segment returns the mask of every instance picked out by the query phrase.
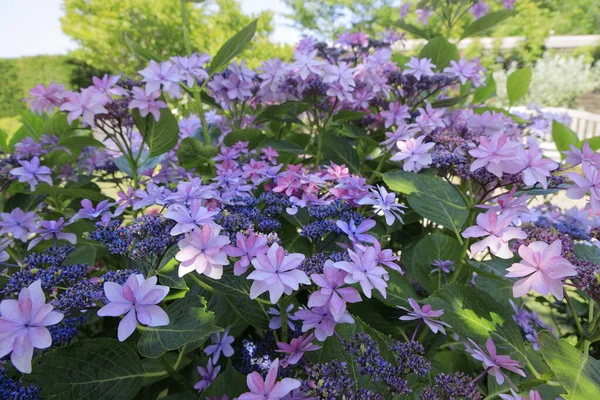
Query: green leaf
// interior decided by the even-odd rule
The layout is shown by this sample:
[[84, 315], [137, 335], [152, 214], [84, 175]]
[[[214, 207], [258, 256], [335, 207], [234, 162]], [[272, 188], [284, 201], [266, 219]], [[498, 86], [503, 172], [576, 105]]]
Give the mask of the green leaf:
[[468, 96], [466, 95], [462, 95], [464, 96], [459, 96], [451, 98], [436, 101], [431, 103], [432, 107], [436, 108], [440, 108], [451, 107], [462, 103], [466, 100]]
[[166, 310], [170, 320], [169, 324], [165, 326], [151, 327], [145, 327], [137, 345], [140, 354], [146, 357], [156, 358], [169, 351], [177, 349], [191, 342], [199, 342], [213, 333], [222, 331], [222, 329], [213, 324], [214, 316], [212, 312], [206, 312], [206, 306], [204, 300], [198, 297], [188, 296], [169, 305]]
[[600, 249], [593, 245], [588, 245], [581, 243], [577, 243], [574, 247], [574, 253], [576, 257], [585, 260], [592, 262], [596, 264], [600, 264]]
[[182, 166], [187, 169], [197, 168], [203, 165], [212, 165], [213, 163], [212, 158], [217, 155], [218, 149], [214, 146], [210, 145], [206, 145], [200, 141], [191, 137], [183, 139], [177, 151], [177, 157]]
[[453, 331], [463, 338], [470, 338], [481, 345], [489, 338], [493, 339], [497, 345], [505, 345], [513, 352], [518, 354], [524, 361], [527, 357], [525, 348], [520, 330], [512, 318], [512, 310], [508, 304], [500, 304], [484, 292], [473, 287], [456, 283], [451, 283], [444, 286], [427, 299], [427, 303], [431, 304], [434, 309], [443, 309], [444, 313], [439, 319], [451, 325]]
[[45, 123], [43, 119], [38, 115], [28, 111], [21, 111], [21, 121], [29, 136], [33, 137], [37, 139], [44, 133], [44, 127]]
[[[269, 306], [256, 300], [250, 300], [250, 289], [251, 281], [247, 280], [244, 276], [223, 275], [222, 279], [216, 280], [203, 275], [198, 278], [214, 290], [220, 293], [239, 316], [250, 325], [260, 329], [268, 329], [270, 318], [268, 312]], [[187, 280], [190, 287], [196, 282]]]
[[242, 52], [246, 46], [250, 43], [256, 32], [258, 19], [256, 19], [229, 39], [218, 51], [212, 60], [209, 69], [213, 74], [228, 64], [231, 60]]
[[96, 247], [89, 245], [82, 245], [78, 243], [78, 245], [73, 252], [68, 255], [65, 265], [76, 264], [83, 264], [94, 265], [95, 260], [96, 256]]
[[293, 142], [283, 140], [271, 139], [268, 138], [263, 140], [258, 144], [257, 148], [265, 148], [270, 147], [280, 152], [299, 154], [305, 150]]
[[342, 122], [358, 120], [362, 118], [362, 117], [367, 114], [365, 112], [350, 110], [342, 110], [337, 114], [333, 116], [333, 121], [338, 123]]
[[63, 146], [69, 149], [74, 150], [80, 150], [85, 147], [104, 147], [103, 143], [90, 136], [71, 136], [62, 139], [59, 141], [58, 146]]
[[429, 38], [429, 33], [426, 31], [421, 29], [414, 25], [408, 23], [403, 20], [397, 20], [395, 23], [397, 27], [420, 38], [427, 39]]
[[400, 306], [407, 306], [408, 302], [408, 298], [415, 298], [416, 295], [411, 283], [400, 273], [392, 270], [388, 270], [389, 277], [387, 290], [386, 291], [387, 295], [385, 299], [377, 292], [375, 294], [378, 300], [393, 307]]
[[54, 134], [60, 138], [66, 135], [68, 132], [73, 131], [78, 128], [78, 121], [73, 121], [73, 125], [69, 125], [67, 118], [67, 114], [62, 112], [55, 112], [51, 117], [46, 120], [43, 128], [43, 132], [50, 135]]
[[227, 146], [232, 146], [236, 143], [240, 141], [249, 141], [249, 148], [252, 149], [256, 148], [259, 144], [265, 137], [261, 130], [256, 128], [247, 128], [233, 131], [227, 134], [224, 139], [223, 143]]
[[484, 102], [496, 94], [496, 83], [492, 75], [490, 74], [487, 79], [485, 85], [479, 87], [475, 90], [472, 103], [475, 104], [479, 104]]
[[449, 65], [451, 60], [457, 61], [459, 58], [458, 48], [453, 44], [449, 43], [443, 36], [439, 36], [430, 40], [422, 49], [419, 54], [419, 58], [429, 58], [436, 65], [436, 69], [440, 71]]
[[145, 117], [141, 116], [138, 109], [132, 110], [134, 121], [136, 126], [144, 138], [145, 142], [150, 150], [149, 157], [157, 156], [167, 152], [175, 146], [179, 137], [179, 127], [176, 119], [168, 107], [160, 109], [160, 119], [157, 123], [153, 115], [149, 114]]
[[480, 34], [484, 32], [507, 19], [517, 13], [515, 10], [500, 10], [502, 11], [491, 12], [480, 18], [474, 21], [468, 26], [465, 29], [463, 33], [462, 38], [466, 38]]
[[115, 339], [100, 338], [80, 341], [71, 346], [49, 351], [37, 360], [33, 368], [32, 374], [24, 376], [24, 380], [28, 383], [42, 388], [42, 398], [68, 400], [93, 399], [117, 399], [124, 400], [133, 399], [141, 387], [144, 379], [144, 371], [136, 353], [128, 344], [119, 342]]
[[413, 209], [422, 216], [430, 220], [454, 231], [460, 233], [462, 227], [468, 218], [469, 210], [458, 190], [451, 184], [436, 176], [412, 173], [401, 171], [395, 171], [384, 174], [384, 180], [391, 190], [408, 195], [408, 202]]
[[594, 137], [588, 138], [583, 141], [583, 142], [587, 142], [592, 150], [596, 151], [600, 150], [600, 136], [596, 136]]
[[301, 113], [307, 109], [307, 105], [304, 103], [296, 101], [290, 101], [280, 104], [272, 105], [267, 107], [258, 114], [253, 122], [254, 124], [258, 124], [263, 122], [272, 121], [280, 121], [285, 120], [292, 113], [294, 117]]
[[336, 135], [331, 132], [325, 132], [323, 139], [323, 149], [324, 161], [332, 161], [337, 164], [342, 165], [346, 165], [354, 173], [360, 173], [360, 159], [354, 147], [346, 140], [342, 140]]
[[220, 373], [217, 377], [206, 390], [202, 392], [202, 398], [214, 398], [221, 399], [223, 395], [228, 395], [231, 399], [249, 391], [246, 382], [246, 376], [242, 374], [235, 369], [230, 361], [228, 361], [225, 371]]
[[506, 85], [507, 87], [507, 92], [510, 106], [514, 105], [527, 94], [531, 80], [532, 76], [532, 71], [531, 67], [527, 67], [520, 69], [513, 72], [508, 76]]
[[577, 400], [586, 399], [600, 399], [600, 362], [588, 355], [581, 352], [564, 340], [557, 340], [553, 335], [545, 331], [539, 334], [540, 350], [547, 363], [555, 374], [557, 379], [568, 394], [561, 396], [567, 399]]
[[461, 247], [457, 240], [442, 233], [438, 229], [434, 233], [424, 236], [415, 244], [411, 252], [403, 252], [403, 263], [407, 269], [411, 278], [415, 280], [430, 293], [438, 289], [445, 282], [443, 277], [436, 273], [432, 274], [431, 271], [433, 268], [432, 263], [436, 260], [450, 260], [456, 263], [460, 262]]
[[101, 201], [107, 199], [106, 196], [99, 192], [88, 189], [80, 188], [76, 188], [60, 187], [50, 186], [44, 183], [36, 186], [35, 194], [43, 194], [63, 196], [65, 197], [81, 199], [88, 199], [94, 201]]
[[570, 145], [574, 145], [576, 147], [580, 147], [580, 142], [578, 137], [576, 133], [566, 126], [555, 120], [553, 120], [552, 125], [552, 137], [556, 145], [558, 151], [560, 151], [562, 160], [567, 156], [561, 152], [569, 150], [570, 150]]

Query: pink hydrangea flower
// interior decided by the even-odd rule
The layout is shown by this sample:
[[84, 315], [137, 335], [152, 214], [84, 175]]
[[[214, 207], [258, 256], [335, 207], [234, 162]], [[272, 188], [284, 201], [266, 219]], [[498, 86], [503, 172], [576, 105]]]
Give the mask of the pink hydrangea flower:
[[305, 334], [297, 338], [292, 339], [290, 343], [281, 342], [277, 342], [278, 349], [274, 351], [281, 353], [289, 353], [286, 358], [282, 362], [282, 366], [285, 367], [292, 365], [297, 364], [306, 352], [319, 350], [322, 346], [314, 345], [312, 342], [315, 338], [314, 334]]
[[101, 93], [102, 99], [102, 103], [106, 104], [112, 101], [111, 96], [124, 96], [128, 93], [120, 86], [115, 86], [118, 82], [121, 76], [115, 75], [111, 75], [105, 74], [101, 79], [95, 76], [92, 78], [94, 87], [97, 91]]
[[33, 239], [29, 244], [27, 250], [30, 250], [43, 240], [65, 240], [73, 244], [77, 243], [77, 238], [75, 234], [62, 232], [66, 225], [62, 217], [57, 220], [41, 221], [39, 222], [39, 226], [31, 229], [31, 232], [39, 235], [38, 237]]
[[234, 350], [231, 344], [235, 341], [234, 337], [228, 334], [231, 327], [232, 326], [228, 326], [223, 333], [218, 332], [211, 335], [211, 340], [213, 344], [205, 347], [204, 352], [208, 356], [212, 355], [212, 360], [215, 365], [218, 361], [222, 352], [225, 357], [230, 357], [234, 354]]
[[575, 199], [580, 199], [584, 197], [586, 193], [590, 192], [590, 202], [589, 204], [594, 214], [600, 213], [600, 172], [598, 168], [588, 163], [582, 163], [583, 176], [578, 174], [579, 173], [572, 172], [565, 174], [575, 183], [572, 187], [568, 189], [566, 194], [568, 198]]
[[411, 5], [411, 4], [407, 2], [403, 4], [401, 8], [400, 7], [399, 15], [401, 19], [405, 19], [408, 15]]
[[29, 104], [31, 110], [41, 115], [45, 112], [50, 113], [54, 110], [55, 107], [59, 107], [67, 94], [63, 84], [57, 84], [53, 82], [46, 87], [45, 85], [41, 84], [36, 85], [29, 93], [31, 97], [25, 99]]
[[49, 331], [46, 327], [59, 323], [65, 316], [61, 313], [53, 310], [52, 304], [46, 304], [45, 297], [41, 287], [41, 280], [37, 280], [21, 290], [17, 300], [9, 299], [1, 300], [0, 305], [0, 358], [11, 353], [11, 361], [15, 368], [23, 373], [31, 373], [32, 367], [31, 362], [34, 348], [43, 349], [49, 348], [52, 342], [52, 338]]
[[30, 231], [36, 226], [38, 217], [35, 212], [24, 212], [19, 208], [15, 208], [9, 213], [0, 213], [0, 234], [5, 235], [10, 234], [14, 238], [23, 242], [26, 242]]
[[397, 307], [408, 312], [408, 315], [402, 316], [398, 319], [407, 321], [414, 320], [419, 320], [425, 323], [431, 330], [434, 334], [440, 332], [445, 335], [446, 335], [445, 327], [451, 327], [450, 325], [442, 321], [436, 320], [445, 313], [443, 310], [433, 310], [431, 306], [427, 304], [422, 307], [413, 299], [409, 297], [408, 301], [413, 311], [401, 306]]
[[469, 151], [469, 154], [477, 159], [472, 164], [470, 170], [473, 172], [484, 167], [491, 173], [500, 178], [503, 173], [512, 166], [512, 161], [515, 157], [519, 143], [508, 140], [508, 136], [502, 133], [499, 133], [490, 138], [483, 136], [480, 137], [480, 143], [478, 147]]
[[329, 311], [327, 307], [315, 307], [308, 309], [302, 309], [297, 312], [296, 315], [303, 323], [302, 330], [304, 333], [313, 328], [315, 336], [319, 341], [323, 341], [334, 334], [336, 324], [347, 323], [352, 324], [355, 322], [351, 315], [347, 312], [336, 322], [332, 315]]
[[426, 9], [418, 9], [417, 8], [416, 13], [418, 17], [418, 22], [426, 26], [428, 25], [428, 21], [431, 16], [434, 13], [430, 10]]
[[364, 251], [359, 254], [351, 250], [347, 250], [352, 261], [341, 261], [333, 264], [334, 267], [345, 271], [349, 274], [345, 278], [345, 282], [349, 284], [359, 283], [363, 292], [367, 298], [371, 298], [372, 293], [372, 289], [378, 290], [383, 297], [386, 297], [387, 280], [389, 279], [389, 275], [383, 267], [379, 266], [376, 250], [372, 247], [367, 247]]
[[507, 168], [507, 171], [512, 173], [520, 171], [523, 175], [523, 182], [527, 185], [532, 186], [539, 182], [545, 190], [548, 185], [547, 178], [551, 176], [551, 171], [555, 170], [559, 167], [558, 163], [543, 157], [540, 149], [536, 146], [531, 146], [529, 149], [519, 148], [517, 152], [517, 156], [513, 166]]
[[423, 143], [425, 136], [419, 136], [421, 137], [408, 139], [405, 141], [398, 141], [397, 144], [399, 151], [391, 157], [390, 161], [404, 161], [403, 166], [404, 171], [417, 173], [422, 169], [428, 167], [432, 162], [432, 156], [428, 152], [435, 146], [435, 142]]
[[208, 363], [207, 363], [206, 367], [197, 366], [197, 370], [200, 375], [201, 379], [194, 385], [194, 389], [201, 391], [205, 390], [216, 378], [219, 372], [220, 372], [221, 366], [214, 367], [212, 359], [209, 359]]
[[201, 202], [198, 200], [193, 200], [189, 206], [181, 204], [175, 204], [169, 207], [168, 211], [163, 215], [167, 218], [175, 221], [178, 223], [171, 229], [170, 234], [174, 236], [184, 233], [187, 233], [195, 229], [199, 229], [205, 225], [215, 225], [213, 217], [218, 214], [218, 211], [210, 211], [205, 207], [201, 206]]
[[498, 257], [506, 259], [510, 259], [513, 254], [508, 245], [509, 241], [513, 239], [523, 239], [527, 238], [527, 234], [519, 228], [509, 226], [514, 218], [514, 214], [508, 213], [504, 213], [499, 216], [493, 210], [477, 216], [477, 225], [467, 228], [461, 235], [466, 238], [474, 238], [485, 237], [484, 239], [471, 245], [470, 250], [470, 258], [489, 247], [491, 253]]
[[531, 197], [526, 195], [516, 196], [515, 195], [517, 187], [513, 185], [513, 188], [508, 192], [501, 195], [496, 198], [496, 204], [489, 205], [485, 204], [477, 205], [477, 207], [487, 209], [491, 212], [494, 212], [499, 214], [503, 213], [507, 213], [515, 215], [522, 214], [531, 214], [527, 204]]
[[267, 239], [265, 236], [257, 234], [251, 231], [247, 236], [240, 232], [236, 233], [236, 246], [228, 245], [223, 249], [229, 257], [241, 257], [234, 264], [234, 275], [238, 276], [244, 274], [247, 270], [252, 260], [259, 254], [264, 254], [268, 251]]
[[308, 301], [308, 307], [327, 307], [335, 320], [338, 321], [346, 314], [346, 303], [356, 303], [362, 300], [358, 290], [350, 286], [344, 286], [347, 272], [334, 267], [333, 263], [328, 260], [323, 270], [323, 274], [311, 274], [311, 280], [321, 288], [311, 294]]
[[518, 362], [505, 355], [498, 355], [492, 339], [488, 338], [486, 342], [486, 348], [489, 354], [486, 354], [473, 340], [468, 339], [469, 343], [465, 345], [466, 351], [470, 353], [473, 358], [483, 363], [483, 366], [489, 375], [495, 377], [498, 384], [502, 385], [507, 377], [501, 369], [505, 369], [524, 377], [526, 376], [524, 372], [520, 367]]
[[139, 87], [134, 87], [132, 90], [133, 97], [128, 106], [129, 109], [139, 109], [140, 115], [144, 117], [151, 113], [156, 121], [160, 121], [160, 109], [168, 107], [165, 102], [157, 99], [161, 96], [161, 91], [156, 91], [146, 95], [145, 91]]
[[82, 125], [85, 126], [95, 127], [95, 122], [94, 117], [98, 114], [108, 113], [107, 109], [104, 107], [103, 94], [93, 87], [89, 87], [81, 90], [81, 93], [76, 93], [72, 92], [67, 95], [67, 101], [62, 104], [60, 108], [61, 111], [67, 111], [68, 113], [67, 119], [70, 125], [76, 118], [82, 117]]
[[20, 160], [18, 161], [21, 166], [10, 170], [10, 174], [16, 176], [19, 182], [28, 183], [32, 192], [35, 191], [35, 187], [41, 182], [44, 182], [52, 186], [51, 169], [45, 166], [41, 166], [39, 157], [35, 156], [30, 161], [24, 160]]
[[111, 316], [115, 317], [125, 315], [118, 325], [118, 338], [121, 342], [126, 340], [134, 331], [137, 325], [137, 321], [144, 325], [153, 327], [160, 326], [165, 326], [169, 324], [169, 318], [166, 312], [162, 308], [157, 305], [165, 298], [169, 291], [169, 287], [158, 285], [156, 275], [145, 280], [143, 274], [132, 274], [122, 286], [114, 282], [104, 282], [104, 293], [109, 302], [97, 312], [98, 316]]
[[581, 150], [574, 145], [570, 145], [570, 150], [562, 152], [567, 156], [564, 163], [572, 165], [577, 165], [586, 162], [598, 166], [600, 163], [600, 153], [596, 153], [590, 146], [589, 142], [584, 142]]
[[181, 78], [177, 66], [168, 61], [158, 63], [153, 60], [151, 60], [148, 67], [138, 72], [145, 78], [143, 80], [146, 84], [145, 89], [145, 93], [149, 96], [158, 91], [162, 88], [166, 92], [178, 99], [181, 95], [181, 89], [179, 85], [179, 82]]
[[444, 69], [444, 72], [457, 76], [459, 80], [464, 86], [468, 81], [472, 82], [474, 88], [483, 85], [483, 73], [484, 69], [480, 66], [478, 60], [470, 61], [462, 57], [458, 62], [451, 60], [449, 66]]
[[513, 389], [511, 389], [511, 393], [509, 394], [499, 394], [499, 397], [503, 400], [542, 400], [542, 396], [538, 392], [534, 390], [530, 390], [527, 395], [527, 397], [524, 397], [520, 395]]
[[562, 248], [562, 244], [560, 240], [556, 240], [550, 245], [544, 242], [539, 241], [531, 243], [527, 246], [523, 245], [519, 247], [518, 252], [522, 259], [520, 263], [515, 263], [508, 269], [509, 273], [505, 277], [514, 278], [523, 278], [516, 282], [513, 288], [513, 297], [522, 297], [529, 293], [532, 289], [543, 295], [552, 294], [559, 300], [563, 299], [564, 295], [562, 283], [562, 279], [568, 277], [577, 275], [576, 271], [571, 263], [561, 256]]
[[220, 234], [220, 227], [212, 227], [209, 225], [204, 225], [200, 231], [194, 230], [190, 232], [181, 240], [178, 243], [180, 250], [174, 257], [180, 262], [178, 273], [180, 277], [195, 270], [199, 274], [203, 274], [214, 279], [221, 279], [223, 272], [223, 266], [230, 264], [223, 247], [231, 242], [228, 237]]
[[277, 381], [277, 376], [279, 365], [279, 360], [277, 359], [271, 363], [265, 379], [264, 380], [258, 372], [253, 372], [247, 376], [247, 384], [250, 391], [239, 396], [237, 400], [278, 400], [286, 398], [292, 391], [300, 387], [301, 383], [299, 380], [289, 378], [285, 378], [278, 382]]
[[293, 253], [286, 256], [284, 248], [275, 243], [269, 248], [266, 254], [259, 254], [251, 261], [255, 270], [248, 275], [248, 279], [254, 280], [250, 290], [250, 298], [254, 299], [264, 292], [269, 292], [271, 303], [276, 304], [284, 293], [290, 295], [293, 290], [298, 290], [300, 282], [308, 285], [311, 283], [306, 273], [297, 268], [304, 259], [305, 255], [298, 253]]
[[321, 68], [325, 63], [316, 59], [318, 51], [316, 49], [309, 52], [302, 52], [296, 51], [294, 54], [294, 58], [295, 60], [290, 67], [296, 73], [300, 76], [302, 80], [306, 80], [310, 74], [322, 75], [323, 72]]

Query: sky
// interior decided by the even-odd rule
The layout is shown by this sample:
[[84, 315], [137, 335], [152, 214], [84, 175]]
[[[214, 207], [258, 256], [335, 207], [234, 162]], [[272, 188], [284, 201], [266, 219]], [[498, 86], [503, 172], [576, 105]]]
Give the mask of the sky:
[[[61, 31], [60, 19], [63, 14], [62, 7], [63, 0], [0, 0], [0, 58], [13, 58], [17, 57], [47, 54], [65, 54], [76, 48], [76, 44]], [[255, 14], [264, 10], [272, 10], [275, 14], [274, 20], [275, 30], [272, 37], [275, 42], [294, 43], [300, 38], [298, 31], [291, 27], [282, 15], [286, 11], [286, 7], [281, 0], [240, 0], [244, 13]]]

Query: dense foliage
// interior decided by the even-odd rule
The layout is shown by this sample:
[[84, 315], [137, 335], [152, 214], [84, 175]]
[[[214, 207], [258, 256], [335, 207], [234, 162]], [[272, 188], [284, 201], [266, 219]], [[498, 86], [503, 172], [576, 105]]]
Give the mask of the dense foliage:
[[[0, 398], [19, 399], [161, 399], [426, 399], [589, 399], [600, 397], [598, 349], [600, 322], [599, 250], [600, 164], [597, 139], [581, 141], [566, 126], [565, 116], [540, 113], [524, 117], [486, 105], [496, 90], [478, 62], [459, 58], [457, 48], [440, 35], [430, 40], [417, 57], [398, 57], [389, 48], [403, 37], [393, 29], [375, 38], [359, 32], [345, 34], [332, 46], [306, 38], [297, 45], [292, 62], [270, 59], [251, 70], [244, 61], [232, 62], [253, 39], [258, 23], [253, 20], [212, 55], [192, 52], [186, 11], [183, 7], [183, 54], [164, 57], [134, 42], [130, 45], [147, 64], [134, 76], [95, 76], [91, 86], [72, 92], [59, 83], [35, 86], [26, 101], [32, 112], [23, 114], [24, 125], [1, 145], [0, 260], [2, 264], [0, 314]], [[506, 84], [510, 107], [526, 95], [532, 76], [530, 68], [513, 71]], [[474, 34], [506, 18], [502, 11], [465, 28]], [[550, 137], [559, 153], [552, 159], [544, 156]], [[582, 206], [565, 207], [565, 195]]]

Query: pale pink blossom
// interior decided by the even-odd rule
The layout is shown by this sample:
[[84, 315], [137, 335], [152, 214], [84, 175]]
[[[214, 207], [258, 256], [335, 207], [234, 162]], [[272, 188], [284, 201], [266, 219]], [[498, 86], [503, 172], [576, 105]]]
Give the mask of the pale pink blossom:
[[446, 335], [445, 327], [451, 328], [451, 326], [443, 321], [439, 321], [438, 318], [444, 314], [444, 310], [433, 310], [431, 306], [427, 304], [422, 307], [413, 299], [409, 297], [408, 301], [413, 310], [400, 306], [397, 307], [408, 312], [408, 315], [402, 316], [398, 319], [407, 321], [414, 320], [418, 320], [424, 322], [431, 330], [435, 335], [438, 331], [445, 335]]
[[254, 280], [250, 290], [250, 298], [254, 299], [268, 290], [271, 303], [276, 304], [284, 293], [290, 295], [294, 290], [298, 290], [300, 282], [308, 285], [311, 283], [306, 273], [297, 268], [304, 259], [304, 255], [300, 253], [294, 253], [287, 255], [283, 247], [275, 242], [269, 249], [266, 254], [259, 254], [251, 261], [255, 270], [248, 275], [247, 279]]
[[418, 172], [422, 169], [428, 167], [432, 162], [432, 156], [428, 152], [435, 146], [435, 142], [423, 143], [424, 135], [417, 138], [411, 138], [405, 141], [398, 141], [397, 144], [399, 151], [391, 157], [390, 161], [404, 161], [403, 166], [403, 170], [409, 172]]
[[513, 141], [509, 141], [508, 136], [502, 133], [498, 133], [491, 138], [484, 136], [480, 136], [480, 143], [478, 147], [469, 151], [469, 154], [477, 159], [472, 164], [470, 170], [473, 172], [484, 167], [491, 173], [500, 178], [504, 172], [511, 167], [520, 143]]
[[118, 338], [121, 342], [127, 339], [134, 331], [137, 325], [137, 321], [144, 325], [152, 327], [169, 325], [169, 318], [167, 314], [158, 304], [165, 298], [169, 291], [169, 287], [160, 285], [157, 285], [157, 277], [155, 276], [145, 279], [142, 274], [132, 274], [122, 286], [114, 282], [104, 282], [104, 293], [109, 302], [97, 312], [98, 316], [111, 316], [115, 317], [125, 315], [118, 325]]
[[580, 199], [584, 197], [586, 193], [590, 192], [590, 206], [593, 212], [596, 214], [600, 212], [600, 172], [597, 167], [588, 163], [582, 163], [583, 176], [575, 172], [571, 172], [566, 174], [575, 184], [567, 190], [566, 194], [568, 198], [575, 199]]
[[496, 381], [499, 385], [502, 385], [507, 377], [501, 369], [505, 369], [524, 377], [526, 376], [519, 363], [506, 355], [498, 355], [492, 339], [488, 338], [486, 344], [487, 353], [483, 350], [472, 340], [468, 339], [469, 343], [465, 343], [466, 351], [470, 353], [473, 358], [482, 362], [483, 366], [489, 375], [495, 377]]
[[334, 334], [336, 324], [347, 323], [352, 324], [355, 322], [351, 315], [347, 312], [337, 321], [335, 320], [327, 307], [315, 307], [308, 309], [302, 309], [297, 312], [296, 315], [302, 322], [302, 331], [305, 332], [309, 331], [310, 329], [314, 329], [315, 337], [320, 341], [325, 341], [326, 339]]
[[50, 113], [54, 110], [55, 106], [59, 108], [68, 92], [65, 89], [63, 84], [57, 84], [53, 82], [46, 87], [45, 85], [41, 84], [36, 85], [29, 93], [31, 97], [25, 99], [29, 104], [32, 111], [41, 115], [45, 112]]
[[76, 93], [72, 92], [67, 95], [67, 101], [62, 104], [60, 108], [61, 111], [67, 111], [68, 113], [67, 119], [70, 125], [77, 118], [82, 117], [82, 125], [85, 126], [95, 127], [95, 122], [94, 118], [98, 114], [108, 113], [107, 109], [104, 107], [103, 94], [93, 87], [89, 87], [81, 90], [81, 93]]
[[179, 82], [181, 78], [177, 66], [168, 61], [158, 63], [153, 60], [151, 60], [148, 67], [138, 72], [145, 78], [143, 80], [146, 84], [145, 89], [145, 93], [149, 96], [162, 88], [165, 92], [169, 93], [174, 97], [179, 98], [181, 95], [181, 89], [179, 85]]
[[527, 204], [531, 197], [526, 195], [516, 196], [515, 195], [517, 187], [513, 185], [513, 188], [508, 192], [501, 195], [496, 198], [496, 204], [488, 205], [485, 204], [477, 205], [477, 207], [481, 208], [490, 209], [488, 210], [499, 214], [506, 213], [510, 213], [514, 215], [523, 214], [531, 214]]
[[577, 275], [577, 272], [569, 261], [561, 256], [562, 248], [562, 244], [560, 240], [556, 240], [550, 245], [544, 242], [539, 241], [531, 243], [527, 246], [523, 245], [519, 247], [518, 252], [522, 259], [519, 263], [515, 263], [508, 269], [509, 273], [505, 277], [512, 278], [522, 278], [513, 285], [513, 297], [520, 297], [524, 296], [533, 290], [543, 295], [552, 294], [559, 300], [562, 300], [564, 296], [562, 281], [564, 278]]
[[496, 256], [502, 258], [507, 259], [511, 258], [513, 254], [508, 245], [510, 240], [515, 239], [523, 239], [527, 238], [527, 234], [518, 227], [509, 227], [515, 215], [509, 213], [505, 213], [499, 216], [493, 210], [477, 216], [477, 225], [467, 228], [461, 235], [466, 238], [473, 238], [486, 237], [470, 246], [470, 256], [472, 257], [484, 250], [485, 248], [489, 248], [490, 252]]
[[424, 77], [433, 76], [434, 74], [433, 70], [436, 66], [430, 58], [423, 58], [411, 57], [409, 61], [405, 65], [407, 68], [402, 72], [405, 74], [412, 74], [419, 82], [423, 76]]
[[127, 94], [125, 90], [121, 86], [116, 86], [121, 76], [117, 76], [105, 74], [101, 79], [95, 76], [92, 78], [93, 82], [93, 85], [102, 96], [102, 103], [106, 104], [112, 101], [111, 96], [123, 96]]
[[361, 301], [361, 297], [356, 288], [349, 286], [345, 286], [346, 271], [336, 268], [329, 259], [325, 264], [322, 274], [313, 274], [309, 277], [320, 289], [312, 293], [308, 300], [308, 307], [327, 307], [335, 320], [338, 321], [346, 314], [346, 303], [356, 303]]
[[247, 236], [240, 232], [236, 233], [236, 246], [230, 245], [225, 246], [224, 250], [229, 257], [241, 257], [234, 264], [234, 275], [238, 276], [244, 274], [247, 270], [253, 259], [259, 254], [265, 254], [268, 249], [267, 240], [266, 236], [258, 235], [251, 231]]
[[349, 274], [345, 278], [345, 283], [352, 284], [359, 283], [363, 292], [367, 298], [371, 298], [372, 294], [372, 289], [378, 290], [383, 297], [386, 297], [387, 280], [390, 278], [386, 270], [380, 266], [375, 248], [368, 247], [359, 254], [351, 250], [348, 251], [351, 261], [341, 261], [333, 264], [334, 267], [345, 271]]
[[515, 173], [520, 171], [523, 175], [523, 181], [527, 186], [532, 186], [539, 182], [545, 190], [548, 185], [547, 178], [551, 176], [551, 171], [555, 170], [560, 166], [555, 162], [542, 156], [542, 153], [537, 146], [533, 146], [526, 150], [522, 147], [517, 150], [517, 158], [513, 161], [513, 165], [506, 169], [508, 172]]
[[133, 97], [128, 106], [129, 109], [139, 109], [140, 115], [144, 117], [151, 113], [156, 121], [160, 121], [160, 109], [167, 107], [166, 103], [160, 100], [156, 100], [161, 97], [161, 91], [156, 91], [146, 95], [145, 91], [139, 87], [134, 87], [132, 90]]
[[301, 383], [299, 380], [289, 378], [285, 378], [278, 382], [277, 381], [277, 376], [279, 365], [279, 360], [277, 359], [271, 363], [265, 379], [264, 380], [258, 372], [253, 372], [247, 375], [247, 384], [250, 391], [239, 396], [237, 400], [278, 400], [286, 398], [292, 391], [300, 387]]
[[312, 342], [315, 338], [314, 334], [305, 334], [297, 338], [292, 339], [290, 343], [281, 342], [277, 342], [278, 349], [274, 351], [281, 353], [288, 353], [287, 357], [282, 362], [282, 366], [285, 367], [292, 365], [297, 364], [306, 352], [319, 350], [322, 346], [314, 345]]
[[53, 342], [49, 330], [45, 327], [58, 324], [65, 316], [61, 313], [53, 310], [52, 304], [46, 304], [45, 297], [41, 287], [41, 280], [37, 280], [20, 290], [17, 300], [5, 299], [0, 302], [0, 359], [10, 353], [13, 366], [22, 373], [31, 373], [33, 352], [34, 348], [43, 349], [49, 348]]
[[193, 271], [207, 276], [214, 279], [220, 279], [223, 274], [223, 266], [230, 264], [224, 248], [230, 241], [228, 237], [223, 235], [219, 235], [221, 227], [208, 225], [204, 225], [200, 230], [193, 230], [186, 234], [184, 238], [177, 243], [180, 249], [175, 258], [180, 262], [178, 274], [181, 277]]

